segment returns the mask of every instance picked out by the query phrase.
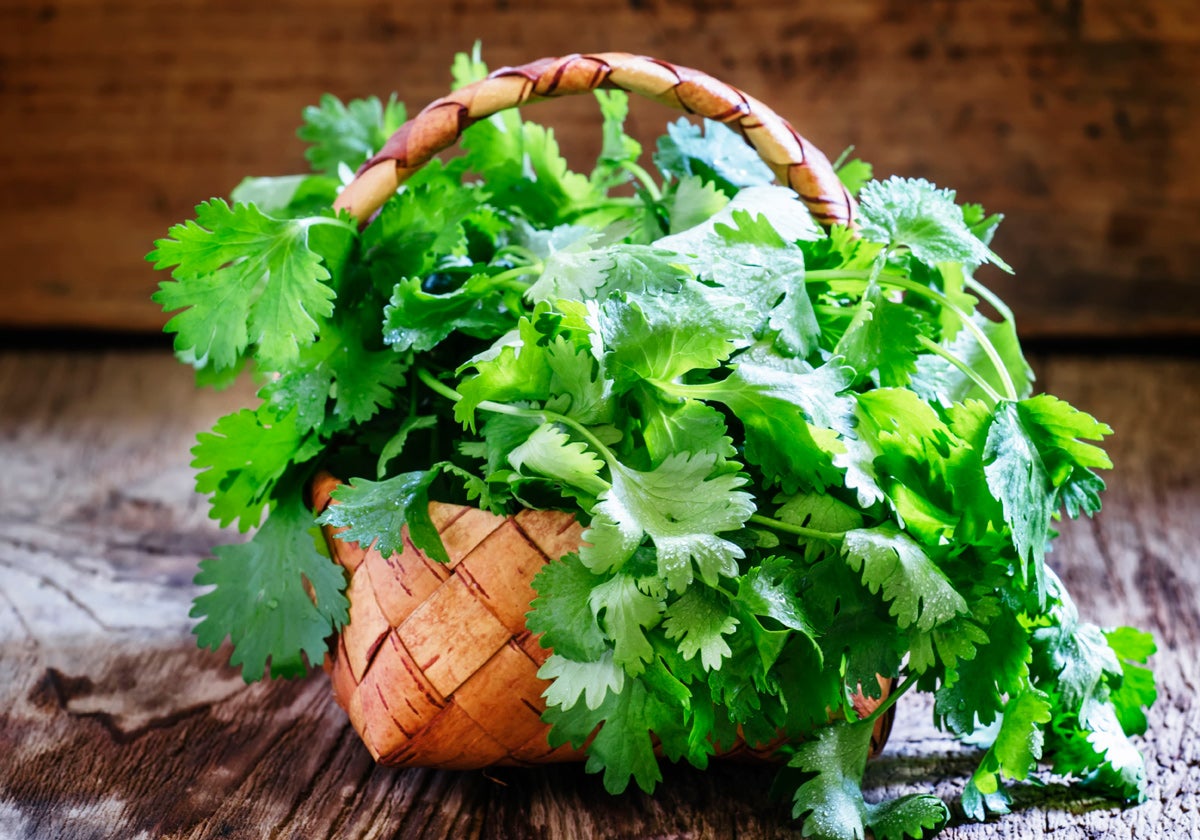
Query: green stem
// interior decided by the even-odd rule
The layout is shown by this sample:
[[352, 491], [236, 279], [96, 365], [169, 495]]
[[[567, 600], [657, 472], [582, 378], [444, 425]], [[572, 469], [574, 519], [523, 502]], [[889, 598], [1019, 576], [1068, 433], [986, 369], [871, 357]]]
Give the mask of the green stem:
[[940, 345], [922, 335], [917, 339], [926, 349], [944, 359], [962, 372], [990, 397], [994, 403], [999, 403], [1003, 398], [975, 371], [959, 358]]
[[997, 350], [976, 322], [942, 293], [907, 278], [894, 275], [885, 275], [881, 281], [933, 300], [958, 317], [964, 327], [972, 333], [988, 357], [1001, 381], [1008, 399], [1017, 400], [1017, 393], [1013, 381]]
[[[549, 410], [517, 407], [484, 399], [476, 405], [479, 410], [563, 424], [574, 430], [601, 454], [611, 469], [616, 469], [617, 459], [614, 453], [587, 428], [572, 418]], [[417, 377], [433, 391], [455, 403], [462, 399], [462, 395], [439, 380], [427, 369], [419, 367], [415, 369]]]
[[836, 543], [842, 542], [846, 532], [829, 532], [792, 524], [757, 514], [753, 514], [748, 521], [757, 524], [790, 534], [807, 538]]
[[529, 283], [517, 282], [522, 277], [533, 274], [540, 274], [544, 267], [540, 260], [534, 264], [519, 266], [502, 271], [490, 277], [487, 285], [492, 288], [498, 288], [509, 289], [523, 294], [529, 288]]
[[903, 276], [886, 272], [879, 274], [877, 270], [817, 270], [806, 273], [806, 279], [823, 280], [852, 279], [863, 280], [869, 283], [877, 279], [881, 283], [897, 287], [934, 301], [957, 317], [965, 328], [975, 337], [994, 368], [1004, 388], [1006, 397], [1014, 401], [1018, 398], [1014, 383], [997, 350], [976, 322], [965, 312], [941, 292]]
[[650, 196], [653, 201], [657, 202], [661, 200], [661, 192], [657, 184], [645, 169], [635, 162], [626, 160], [621, 162], [620, 167], [634, 176]]
[[965, 276], [965, 282], [966, 286], [976, 292], [979, 296], [985, 300], [1008, 322], [1014, 322], [1014, 316], [1012, 310], [993, 292], [973, 277]]
[[418, 378], [432, 390], [436, 393], [455, 403], [462, 399], [462, 395], [440, 381], [429, 371], [422, 367], [416, 367], [415, 371]]
[[891, 692], [872, 713], [863, 720], [872, 721], [876, 720], [884, 714], [915, 684], [918, 678], [918, 674], [910, 674], [901, 684], [896, 690]]
[[304, 229], [320, 225], [328, 225], [344, 229], [356, 235], [359, 233], [357, 223], [339, 218], [319, 216], [296, 220]]

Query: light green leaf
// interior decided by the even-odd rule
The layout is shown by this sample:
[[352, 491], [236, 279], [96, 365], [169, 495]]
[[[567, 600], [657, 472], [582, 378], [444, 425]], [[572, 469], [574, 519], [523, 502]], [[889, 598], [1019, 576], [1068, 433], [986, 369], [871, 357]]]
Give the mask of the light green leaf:
[[734, 632], [739, 622], [730, 614], [728, 600], [706, 587], [692, 586], [678, 599], [668, 606], [664, 614], [663, 627], [668, 639], [679, 640], [679, 652], [685, 660], [692, 660], [699, 652], [702, 667], [707, 671], [719, 669], [723, 660], [731, 655], [732, 651], [723, 636]]

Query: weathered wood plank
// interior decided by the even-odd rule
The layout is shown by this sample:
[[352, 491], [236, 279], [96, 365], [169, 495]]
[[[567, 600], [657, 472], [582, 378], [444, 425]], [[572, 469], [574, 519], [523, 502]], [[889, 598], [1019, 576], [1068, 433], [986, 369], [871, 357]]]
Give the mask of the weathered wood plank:
[[[768, 799], [770, 768], [717, 764], [707, 772], [668, 767], [657, 794], [611, 797], [579, 766], [463, 773], [376, 768], [333, 702], [323, 674], [299, 682], [246, 686], [220, 653], [195, 650], [186, 615], [195, 563], [220, 536], [191, 490], [187, 450], [194, 432], [250, 397], [244, 384], [227, 393], [194, 392], [187, 373], [164, 353], [0, 354], [0, 775], [0, 836], [7, 838], [420, 837], [799, 837], [785, 807]], [[1200, 461], [1194, 417], [1200, 416], [1200, 359], [1076, 358], [1046, 359], [1036, 365], [1044, 386], [1118, 429], [1109, 447], [1116, 463], [1101, 516], [1067, 524], [1053, 560], [1087, 616], [1104, 624], [1133, 623], [1155, 631], [1162, 649], [1155, 664], [1162, 694], [1144, 743], [1151, 779], [1151, 800], [1126, 812], [1068, 791], [1052, 776], [1046, 788], [1018, 787], [1015, 813], [989, 825], [955, 824], [948, 838], [1194, 837], [1200, 832], [1200, 673], [1195, 655], [1200, 636]], [[928, 698], [905, 698], [888, 752], [867, 771], [869, 788], [879, 794], [931, 790], [953, 802], [976, 757], [931, 727]]]
[[[229, 191], [244, 175], [296, 172], [304, 161], [294, 133], [302, 108], [328, 89], [344, 97], [397, 92], [415, 108], [446, 91], [451, 55], [482, 36], [491, 64], [518, 63], [561, 50], [618, 49], [647, 53], [714, 72], [776, 107], [832, 155], [851, 143], [883, 173], [925, 176], [1009, 216], [996, 244], [1019, 274], [995, 282], [1015, 306], [1025, 334], [1046, 336], [1200, 333], [1200, 240], [1182, 220], [1200, 219], [1200, 6], [1176, 0], [1000, 0], [991, 3], [785, 0], [630, 0], [620, 3], [465, 0], [422, 6], [355, 0], [335, 5], [306, 0], [271, 3], [146, 4], [125, 0], [17, 0], [0, 8], [0, 160], [1, 323], [155, 330], [166, 320], [147, 299], [157, 282], [141, 256], [200, 200]], [[599, 147], [594, 111], [589, 103], [559, 103], [539, 116], [558, 126], [565, 147], [582, 166]], [[646, 140], [656, 135], [670, 114], [649, 106], [635, 111], [633, 128]]]

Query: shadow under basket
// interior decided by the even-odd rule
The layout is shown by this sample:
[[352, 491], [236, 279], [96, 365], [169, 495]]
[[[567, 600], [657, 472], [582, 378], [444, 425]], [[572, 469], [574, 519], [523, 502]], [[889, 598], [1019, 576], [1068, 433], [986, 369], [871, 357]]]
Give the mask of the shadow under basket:
[[[551, 653], [525, 626], [525, 616], [535, 595], [531, 581], [544, 564], [578, 549], [583, 531], [572, 514], [527, 510], [505, 518], [475, 508], [432, 502], [429, 511], [451, 560], [446, 565], [428, 558], [404, 535], [404, 550], [389, 557], [336, 538], [333, 527], [323, 528], [332, 556], [349, 574], [350, 616], [325, 663], [335, 696], [373, 757], [382, 765], [468, 769], [497, 765], [529, 765], [585, 759], [585, 753], [566, 744], [552, 749], [548, 741], [549, 726], [540, 719], [545, 707], [542, 694], [550, 684], [536, 673]], [[717, 755], [727, 759], [770, 760], [778, 743], [751, 746], [740, 739]], [[339, 479], [324, 473], [312, 483], [312, 506], [318, 513], [328, 506]], [[876, 756], [886, 743], [894, 715], [894, 705], [875, 722], [870, 753]], [[889, 692], [892, 682], [881, 678], [882, 698], [854, 697], [854, 706], [859, 716], [869, 715]]]

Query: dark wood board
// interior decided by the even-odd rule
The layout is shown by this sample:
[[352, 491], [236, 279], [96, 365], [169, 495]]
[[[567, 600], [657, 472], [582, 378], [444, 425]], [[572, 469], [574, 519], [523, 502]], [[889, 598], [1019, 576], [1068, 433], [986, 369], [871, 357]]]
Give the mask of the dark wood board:
[[[1200, 238], [1194, 231], [1200, 207], [1200, 5], [1179, 0], [999, 0], [987, 3], [891, 0], [768, 0], [633, 0], [600, 4], [578, 0], [453, 0], [443, 3], [287, 0], [271, 3], [141, 3], [130, 0], [11, 0], [0, 8], [0, 146], [0, 325], [155, 331], [166, 319], [148, 299], [158, 280], [141, 258], [170, 225], [187, 218], [196, 202], [227, 193], [244, 175], [293, 173], [303, 166], [301, 143], [293, 136], [303, 108], [328, 90], [346, 98], [395, 91], [414, 108], [447, 91], [452, 54], [481, 38], [493, 67], [571, 51], [615, 49], [646, 53], [706, 70], [769, 102], [833, 156], [851, 143], [883, 173], [925, 177], [1008, 216], [995, 245], [1017, 269], [1016, 278], [986, 275], [1015, 306], [1023, 333], [1043, 337], [1200, 335]], [[572, 160], [584, 166], [600, 145], [594, 106], [580, 101], [539, 107], [538, 117], [555, 125]], [[656, 106], [635, 111], [635, 133], [649, 142], [673, 116]]]
[[[195, 564], [222, 537], [191, 487], [188, 450], [195, 432], [251, 398], [247, 386], [223, 393], [194, 391], [188, 373], [163, 352], [0, 353], [0, 821], [0, 837], [18, 840], [120, 838], [379, 838], [800, 837], [784, 806], [769, 801], [770, 768], [718, 763], [706, 772], [672, 767], [653, 798], [635, 792], [612, 798], [579, 766], [460, 773], [376, 768], [334, 701], [324, 674], [295, 682], [244, 685], [226, 655], [195, 649], [187, 615]], [[1151, 779], [1149, 802], [1127, 811], [1073, 792], [1049, 775], [1044, 787], [1018, 786], [1015, 813], [986, 825], [954, 824], [946, 838], [1191, 838], [1200, 834], [1200, 665], [1200, 491], [1196, 417], [1200, 415], [1200, 359], [1070, 356], [1034, 360], [1043, 386], [1117, 428], [1109, 448], [1115, 462], [1103, 511], [1095, 520], [1068, 523], [1052, 559], [1086, 617], [1104, 625], [1130, 623], [1156, 632], [1159, 696], [1143, 746]], [[869, 768], [868, 795], [931, 790], [952, 803], [978, 757], [932, 728], [929, 699], [915, 696], [904, 699], [888, 750]]]

